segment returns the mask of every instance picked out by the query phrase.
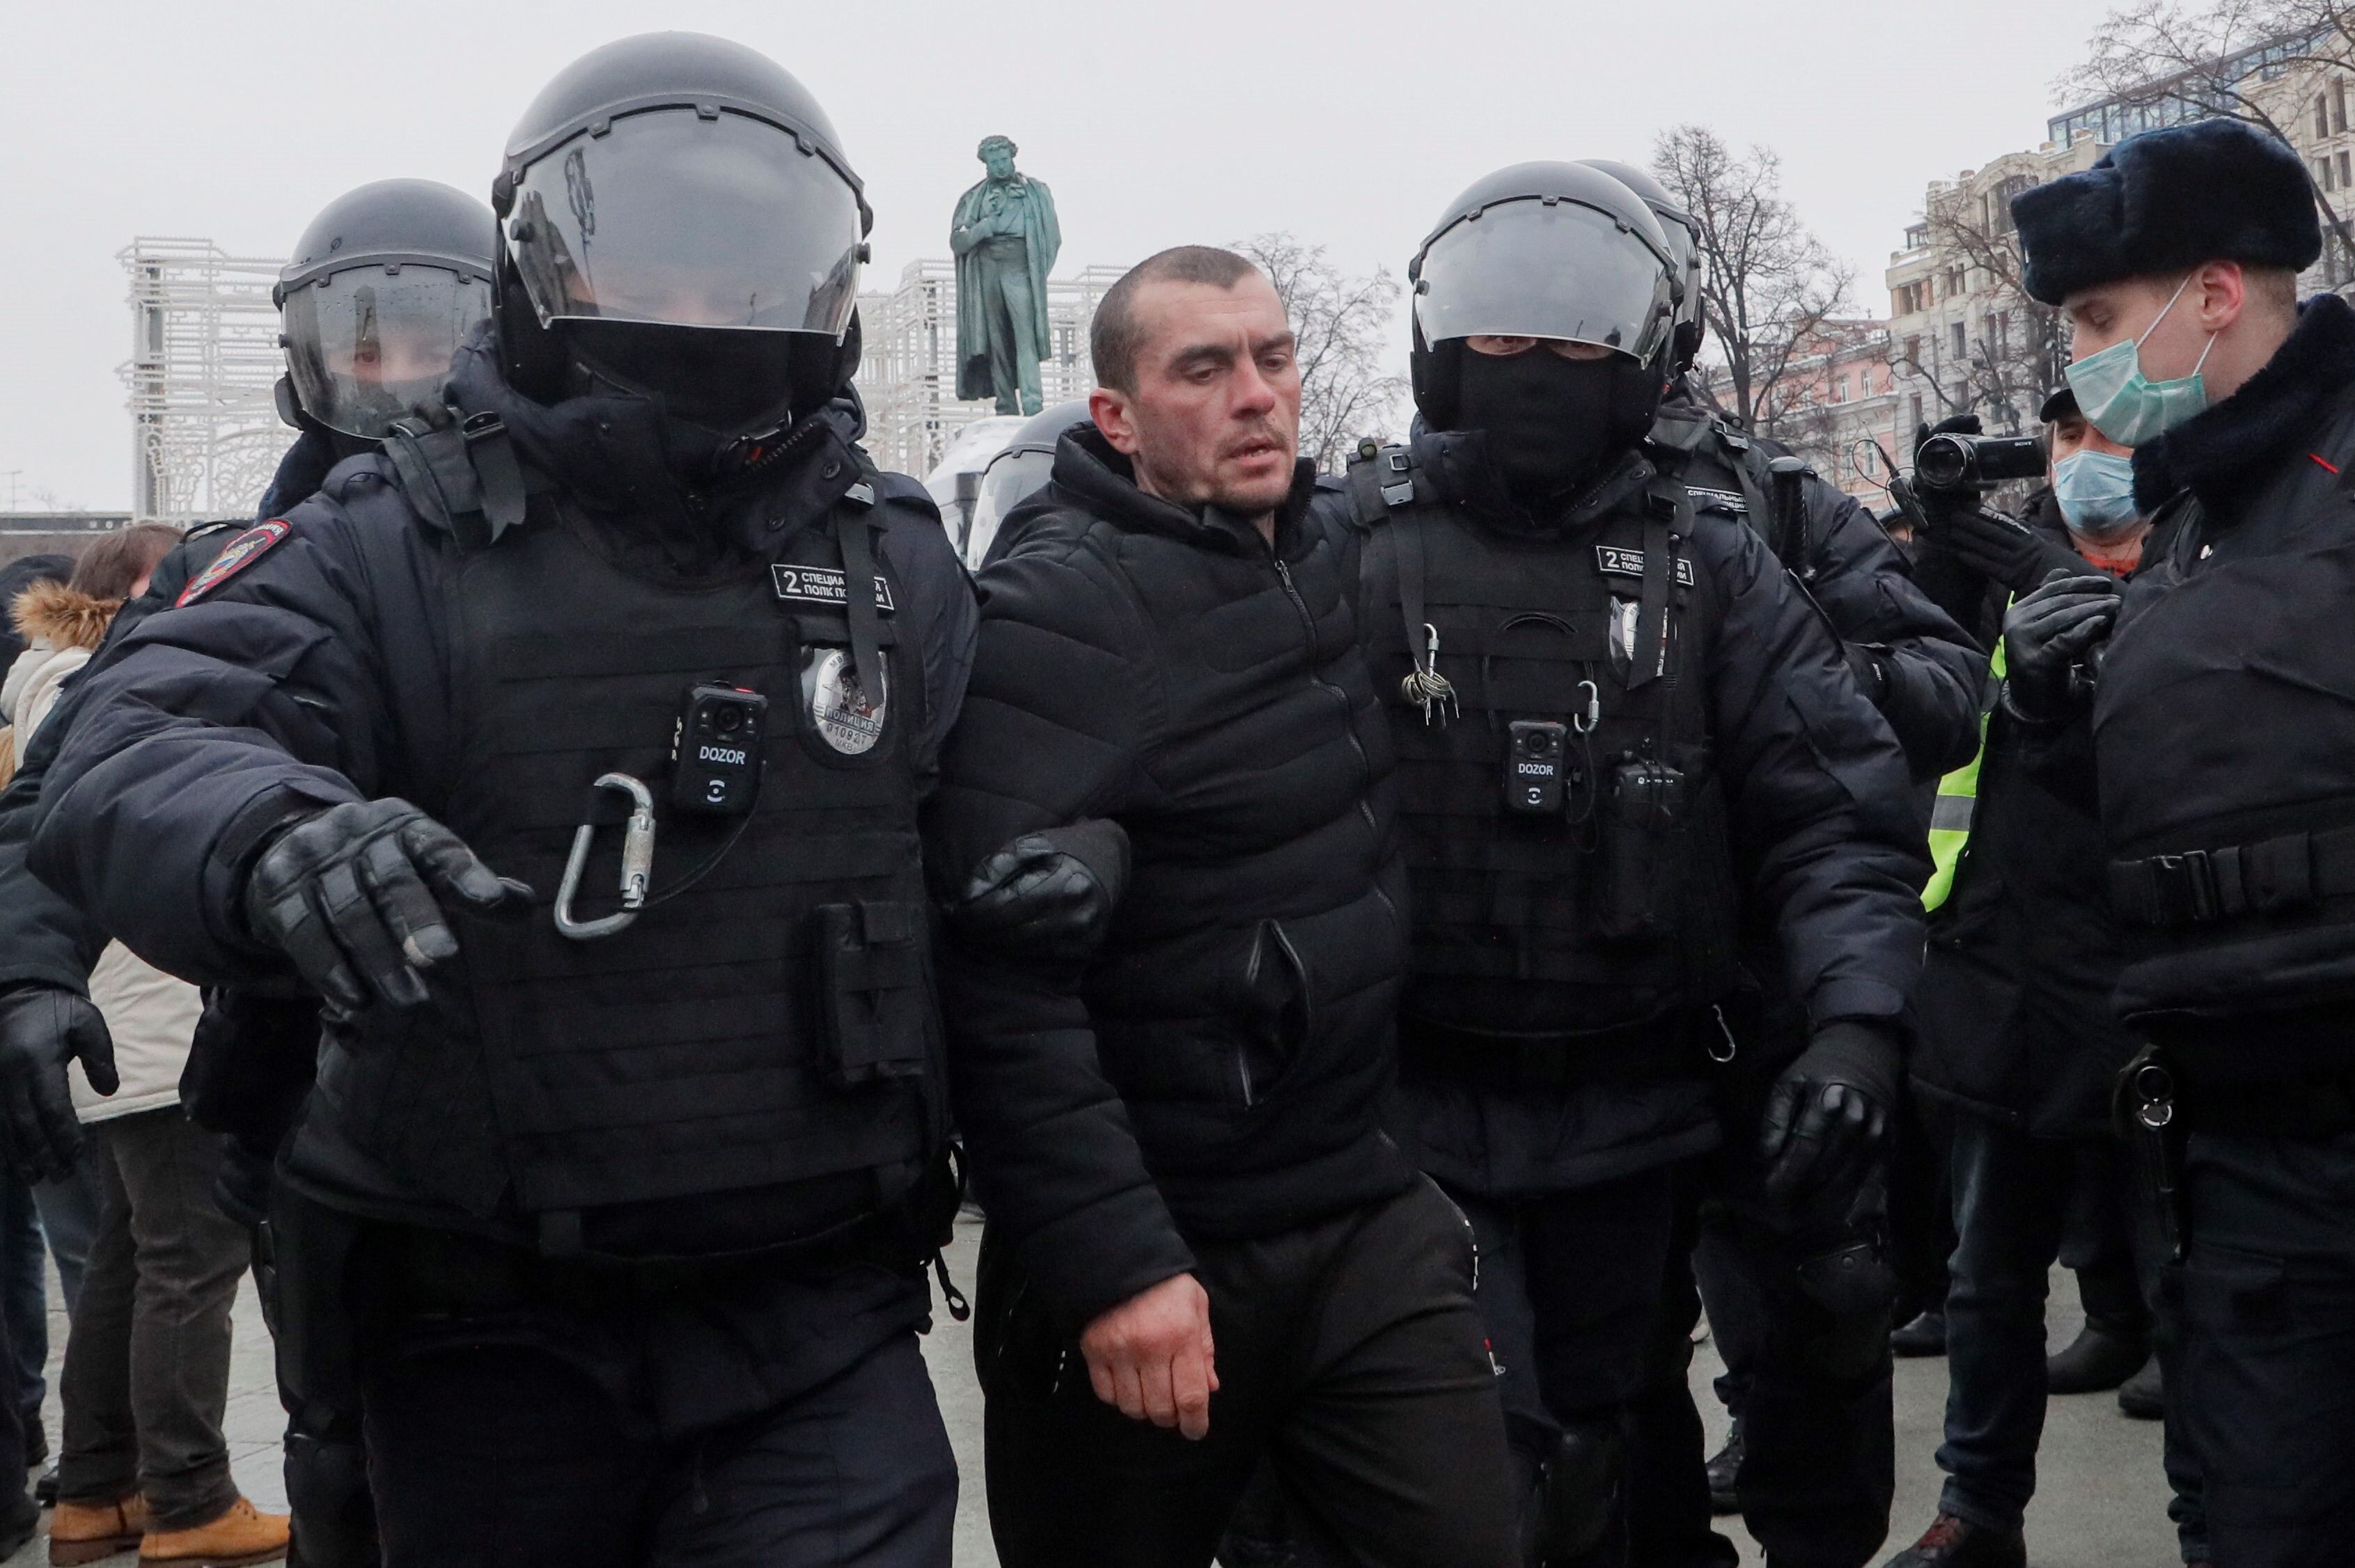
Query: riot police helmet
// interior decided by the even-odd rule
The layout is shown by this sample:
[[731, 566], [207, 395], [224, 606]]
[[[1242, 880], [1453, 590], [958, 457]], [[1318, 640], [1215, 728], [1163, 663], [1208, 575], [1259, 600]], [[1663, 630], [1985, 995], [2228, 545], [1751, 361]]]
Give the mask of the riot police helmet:
[[1673, 365], [1678, 372], [1689, 367], [1700, 351], [1706, 324], [1702, 283], [1704, 265], [1698, 224], [1689, 210], [1652, 176], [1630, 165], [1609, 159], [1587, 159], [1580, 161], [1618, 180], [1646, 202], [1659, 221], [1670, 244], [1672, 258], [1679, 263], [1684, 295], [1676, 313]]
[[978, 570], [988, 559], [1005, 518], [1018, 505], [1046, 485], [1051, 475], [1056, 447], [1064, 432], [1092, 421], [1086, 400], [1074, 400], [1052, 406], [1029, 419], [984, 468], [964, 550], [969, 567]]
[[530, 105], [511, 133], [492, 197], [503, 228], [498, 325], [510, 375], [532, 396], [560, 395], [567, 369], [650, 399], [678, 418], [731, 435], [770, 429], [831, 399], [857, 368], [853, 316], [871, 213], [828, 116], [799, 80], [755, 49], [719, 37], [671, 31], [624, 38], [594, 49], [559, 73]]
[[277, 389], [280, 415], [297, 428], [317, 427], [359, 441], [380, 440], [414, 402], [434, 395], [448, 376], [459, 343], [490, 314], [496, 243], [494, 216], [479, 199], [450, 187], [422, 179], [389, 179], [368, 184], [336, 198], [308, 224], [274, 288], [287, 369]]
[[1532, 339], [1585, 345], [1665, 372], [1683, 285], [1682, 271], [1661, 224], [1642, 198], [1611, 176], [1580, 163], [1534, 162], [1509, 166], [1477, 180], [1449, 205], [1410, 263], [1413, 329], [1411, 367], [1417, 406], [1430, 424], [1445, 429], [1453, 421], [1456, 373], [1465, 339], [1476, 336]]

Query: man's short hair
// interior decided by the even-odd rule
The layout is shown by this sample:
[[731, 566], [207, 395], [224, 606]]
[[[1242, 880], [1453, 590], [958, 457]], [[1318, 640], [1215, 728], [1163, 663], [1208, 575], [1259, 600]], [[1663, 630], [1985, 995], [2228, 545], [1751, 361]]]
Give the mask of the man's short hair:
[[993, 134], [984, 138], [979, 144], [976, 153], [977, 157], [986, 160], [993, 150], [1001, 149], [1010, 156], [1018, 155], [1018, 147], [1010, 138], [1001, 134]]
[[2296, 315], [2298, 272], [2286, 268], [2243, 266], [2245, 293], [2270, 313], [2284, 318], [2293, 317]]
[[1136, 357], [1143, 343], [1135, 313], [1135, 295], [1145, 285], [1162, 282], [1203, 284], [1230, 290], [1243, 278], [1260, 272], [1254, 263], [1233, 251], [1210, 246], [1187, 245], [1166, 250], [1146, 259], [1125, 273], [1101, 297], [1091, 329], [1091, 353], [1098, 383], [1125, 393], [1135, 392]]

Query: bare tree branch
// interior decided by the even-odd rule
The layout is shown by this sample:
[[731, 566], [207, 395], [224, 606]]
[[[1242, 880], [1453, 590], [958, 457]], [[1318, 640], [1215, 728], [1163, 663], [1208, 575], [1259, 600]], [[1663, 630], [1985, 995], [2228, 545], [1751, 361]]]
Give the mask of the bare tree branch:
[[1327, 257], [1325, 247], [1308, 245], [1288, 232], [1271, 232], [1236, 243], [1232, 248], [1259, 265], [1273, 284], [1295, 332], [1303, 387], [1299, 451], [1323, 469], [1338, 470], [1359, 436], [1390, 434], [1405, 389], [1405, 380], [1383, 368], [1401, 286], [1385, 269], [1357, 278], [1346, 276]]
[[1663, 133], [1654, 145], [1653, 172], [1693, 216], [1706, 265], [1703, 292], [1710, 332], [1723, 357], [1731, 415], [1744, 426], [1774, 435], [1775, 410], [1791, 400], [1776, 397], [1777, 389], [1829, 320], [1846, 308], [1855, 275], [1808, 230], [1779, 190], [1779, 156], [1756, 146], [1737, 156], [1713, 131], [1689, 123]]
[[[2111, 12], [2091, 38], [2084, 60], [2054, 80], [2055, 93], [2069, 104], [2114, 101], [2157, 123], [2203, 116], [2236, 118], [2296, 144], [2278, 109], [2291, 121], [2306, 111], [2306, 101], [2266, 91], [2291, 58], [2343, 72], [2355, 70], [2355, 8], [2318, 0], [2136, 0]], [[2327, 229], [2332, 238], [2331, 282], [2341, 282], [2355, 246], [2348, 223], [2309, 169], [2307, 178]]]

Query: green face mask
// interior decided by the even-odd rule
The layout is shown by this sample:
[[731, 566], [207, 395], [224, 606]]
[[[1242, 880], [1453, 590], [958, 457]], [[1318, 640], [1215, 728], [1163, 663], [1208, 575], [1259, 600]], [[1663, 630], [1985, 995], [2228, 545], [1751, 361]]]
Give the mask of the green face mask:
[[2107, 438], [2126, 447], [2140, 446], [2206, 409], [2209, 401], [2200, 370], [2214, 343], [2212, 333], [2193, 371], [2187, 377], [2159, 381], [2147, 379], [2139, 362], [2139, 347], [2172, 309], [2191, 279], [2189, 273], [2165, 308], [2138, 338], [2122, 342], [2069, 365], [2064, 375], [2088, 421]]

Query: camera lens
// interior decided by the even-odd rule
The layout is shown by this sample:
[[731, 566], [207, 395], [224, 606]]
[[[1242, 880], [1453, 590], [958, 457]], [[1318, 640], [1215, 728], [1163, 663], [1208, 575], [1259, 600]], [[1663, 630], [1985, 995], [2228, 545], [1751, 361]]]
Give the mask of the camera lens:
[[742, 727], [744, 715], [741, 709], [733, 704], [725, 704], [719, 707], [715, 718], [717, 731], [722, 735], [732, 735]]

